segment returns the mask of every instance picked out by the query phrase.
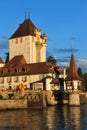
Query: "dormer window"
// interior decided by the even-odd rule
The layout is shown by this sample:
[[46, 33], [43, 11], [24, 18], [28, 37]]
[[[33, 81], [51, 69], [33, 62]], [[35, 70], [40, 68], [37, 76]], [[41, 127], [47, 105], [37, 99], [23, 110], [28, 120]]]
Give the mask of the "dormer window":
[[8, 70], [8, 73], [10, 73], [10, 70]]
[[2, 69], [1, 73], [3, 74], [4, 72]]
[[16, 74], [18, 71], [18, 69], [13, 70], [15, 71]]
[[26, 72], [26, 68], [23, 67], [22, 70], [24, 72]]

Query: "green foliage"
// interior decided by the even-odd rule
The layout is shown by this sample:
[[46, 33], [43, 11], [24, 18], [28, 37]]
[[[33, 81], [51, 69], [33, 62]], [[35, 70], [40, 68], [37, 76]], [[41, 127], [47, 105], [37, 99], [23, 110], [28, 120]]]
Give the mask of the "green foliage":
[[40, 92], [36, 92], [35, 95], [39, 97], [40, 97], [41, 93]]
[[84, 80], [85, 91], [87, 91], [87, 74], [86, 72], [83, 76]]
[[9, 99], [13, 99], [11, 98], [15, 95], [13, 94], [9, 94], [8, 93]]
[[79, 76], [82, 78], [83, 78], [82, 69], [79, 67], [77, 71]]
[[3, 98], [2, 94], [1, 96], [0, 94], [0, 100], [4, 99]]
[[57, 64], [57, 60], [52, 56], [50, 56], [47, 58], [47, 62], [53, 63], [55, 66]]
[[63, 91], [61, 94], [63, 99], [64, 99], [68, 98], [69, 94], [67, 92]]
[[25, 97], [26, 96], [22, 96], [18, 99], [24, 99]]
[[7, 63], [9, 60], [9, 52], [5, 53], [6, 55], [6, 59], [5, 63]]

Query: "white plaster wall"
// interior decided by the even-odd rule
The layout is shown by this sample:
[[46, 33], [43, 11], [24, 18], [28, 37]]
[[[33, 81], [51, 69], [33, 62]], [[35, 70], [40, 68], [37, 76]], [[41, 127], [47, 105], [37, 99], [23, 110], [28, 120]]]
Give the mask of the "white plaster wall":
[[78, 90], [78, 80], [74, 80], [73, 83], [75, 91], [77, 88]]
[[41, 49], [41, 62], [45, 62], [46, 60], [46, 45], [43, 45]]
[[2, 67], [6, 64], [1, 63], [0, 62], [0, 67]]
[[[9, 40], [9, 59], [11, 60], [14, 56], [19, 55], [24, 55], [25, 59], [26, 59], [27, 63], [35, 63], [36, 61], [36, 42], [38, 42], [41, 42], [39, 43], [43, 44], [42, 48], [41, 49], [41, 60], [39, 61], [43, 62], [46, 61], [46, 44], [44, 44], [44, 40], [40, 38], [39, 37], [39, 41], [38, 40], [38, 38], [37, 37], [29, 36], [25, 36], [23, 37], [21, 37], [17, 38], [17, 44], [16, 42], [16, 38], [12, 39]], [[22, 38], [22, 42], [20, 42], [20, 39]]]
[[[24, 55], [24, 56], [28, 64], [30, 60], [30, 47], [31, 37], [29, 36], [25, 36], [27, 37], [22, 37], [22, 42], [20, 42], [20, 38], [18, 38], [18, 43], [16, 43], [16, 39], [15, 38], [10, 40], [9, 41], [9, 59], [11, 60], [14, 56], [19, 55]], [[31, 56], [32, 56], [32, 55], [31, 54]]]
[[50, 81], [51, 83], [52, 78], [47, 78], [46, 81], [46, 90], [51, 90], [51, 86]]

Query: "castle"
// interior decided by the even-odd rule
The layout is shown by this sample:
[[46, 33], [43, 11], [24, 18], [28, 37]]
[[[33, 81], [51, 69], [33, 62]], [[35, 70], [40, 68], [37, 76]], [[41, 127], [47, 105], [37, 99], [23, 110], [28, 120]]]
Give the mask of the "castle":
[[13, 89], [15, 89], [22, 83], [26, 88], [35, 89], [33, 90], [38, 89], [51, 90], [51, 86], [50, 82], [55, 75], [54, 72], [53, 68], [53, 64], [49, 63], [46, 62], [46, 45], [47, 47], [46, 38], [46, 34], [42, 34], [40, 30], [36, 27], [35, 26], [30, 19], [25, 19], [23, 23], [19, 25], [18, 29], [15, 32], [9, 39], [9, 62], [4, 65], [6, 66], [1, 67], [0, 70], [0, 89], [7, 89], [10, 87]]
[[21, 84], [26, 88], [32, 89], [34, 90], [38, 89], [47, 90], [51, 90], [55, 88], [58, 90], [62, 89], [60, 87], [60, 83], [58, 79], [56, 79], [56, 75], [57, 71], [61, 76], [62, 74], [62, 79], [64, 80], [65, 86], [64, 84], [64, 89], [65, 91], [72, 90], [78, 90], [78, 86], [80, 87], [82, 84], [82, 80], [78, 75], [76, 71], [76, 67], [74, 57], [74, 55], [71, 56], [70, 69], [69, 74], [68, 72], [67, 78], [64, 74], [60, 67], [54, 66], [53, 64], [46, 62], [46, 48], [47, 44], [46, 39], [47, 39], [46, 34], [42, 34], [40, 29], [39, 29], [36, 27], [35, 26], [30, 19], [25, 19], [23, 23], [19, 25], [18, 29], [15, 32], [9, 39], [9, 62], [7, 63], [3, 66], [1, 66], [0, 71], [0, 90], [5, 90], [11, 88], [14, 90], [15, 89]]

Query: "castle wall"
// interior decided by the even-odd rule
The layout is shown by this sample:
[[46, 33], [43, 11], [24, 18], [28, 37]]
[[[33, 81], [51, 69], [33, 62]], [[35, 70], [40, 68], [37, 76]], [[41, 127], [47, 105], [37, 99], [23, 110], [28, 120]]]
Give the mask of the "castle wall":
[[46, 61], [46, 45], [45, 40], [40, 38], [38, 39], [37, 37], [31, 36], [23, 36], [25, 37], [20, 37], [12, 39], [9, 40], [9, 60], [10, 60], [15, 56], [19, 55], [23, 55], [27, 63], [34, 63], [38, 62], [37, 59], [38, 55], [37, 50], [37, 46], [41, 46], [38, 51], [40, 51], [40, 57], [39, 62], [43, 62]]

